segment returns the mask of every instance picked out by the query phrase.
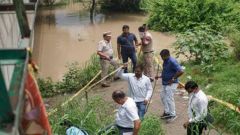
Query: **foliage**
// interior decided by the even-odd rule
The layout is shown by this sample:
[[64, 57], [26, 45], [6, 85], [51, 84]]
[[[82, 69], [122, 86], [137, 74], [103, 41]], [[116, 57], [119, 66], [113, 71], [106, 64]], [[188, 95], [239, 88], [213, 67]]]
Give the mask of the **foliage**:
[[[239, 89], [240, 85], [238, 82], [240, 78], [240, 63], [233, 58], [234, 57], [230, 57], [225, 60], [218, 61], [212, 63], [214, 66], [216, 70], [209, 74], [202, 73], [201, 70], [203, 66], [201, 65], [197, 65], [193, 63], [189, 62], [184, 64], [185, 68], [186, 66], [185, 73], [182, 78], [187, 78], [187, 76], [191, 76], [192, 80], [195, 80], [206, 93], [211, 95], [217, 98], [230, 103], [236, 106], [238, 106], [239, 102], [239, 97], [240, 93]], [[225, 106], [219, 105], [221, 104], [216, 103], [211, 109], [211, 114], [212, 112], [216, 121], [216, 124], [219, 124], [220, 126], [224, 125], [225, 130], [227, 130], [237, 135], [239, 130], [240, 132], [240, 119], [239, 114], [229, 109]], [[184, 82], [186, 81], [188, 80], [184, 80]]]
[[101, 4], [101, 9], [109, 11], [118, 11], [133, 12], [141, 11], [140, 6], [140, 1], [142, 0], [103, 0]]
[[239, 14], [240, 12], [239, 3], [231, 0], [225, 0], [227, 1], [221, 0], [143, 0], [141, 4], [142, 9], [143, 9], [149, 13], [148, 23], [151, 28], [158, 31], [173, 31], [180, 32], [185, 31], [189, 29], [192, 29], [197, 26], [203, 25], [209, 25], [211, 29], [219, 31], [223, 31], [224, 27], [231, 24], [236, 24], [238, 29], [240, 29], [240, 18]]
[[192, 30], [187, 31], [177, 36], [177, 40], [174, 44], [176, 51], [176, 56], [179, 57], [180, 55], [184, 55], [188, 60], [193, 60], [198, 64], [205, 65], [202, 70], [208, 73], [214, 70], [214, 66], [212, 63], [216, 61], [221, 59], [225, 59], [228, 55], [228, 50], [223, 37], [219, 34], [205, 26], [200, 26], [202, 27], [197, 27]]
[[37, 79], [38, 83], [42, 96], [46, 97], [50, 97], [57, 93], [61, 93], [60, 92], [56, 90], [55, 85], [55, 83], [51, 80], [53, 79], [49, 78], [43, 79], [39, 78]]
[[47, 97], [62, 93], [71, 92], [77, 91], [78, 90], [84, 86], [98, 73], [100, 69], [99, 58], [95, 55], [93, 55], [88, 62], [87, 62], [83, 65], [78, 64], [80, 63], [73, 63], [68, 66], [68, 70], [64, 75], [62, 81], [57, 82], [55, 83], [49, 78], [45, 79], [47, 80], [42, 79], [38, 79], [39, 87], [40, 85], [40, 90], [42, 94], [43, 97]]
[[162, 127], [161, 122], [157, 116], [151, 115], [149, 116], [147, 116], [141, 124], [141, 129], [140, 127], [139, 135], [164, 135], [164, 133]]
[[60, 123], [63, 123], [64, 120], [72, 121], [70, 122], [75, 126], [85, 130], [90, 134], [96, 134], [102, 128], [106, 125], [107, 125], [113, 122], [114, 117], [111, 111], [112, 107], [112, 106], [107, 103], [103, 100], [97, 97], [95, 97], [89, 101], [88, 104], [79, 99], [71, 102], [66, 106], [63, 108], [59, 107], [60, 110], [53, 115], [50, 116], [50, 122], [52, 126], [52, 129], [55, 134], [65, 134], [66, 130], [66, 127], [61, 126]]
[[239, 39], [240, 35], [240, 31], [234, 30], [236, 31], [231, 32], [228, 36], [231, 42], [231, 46], [235, 47], [234, 48], [233, 52], [236, 58], [240, 61], [240, 37]]

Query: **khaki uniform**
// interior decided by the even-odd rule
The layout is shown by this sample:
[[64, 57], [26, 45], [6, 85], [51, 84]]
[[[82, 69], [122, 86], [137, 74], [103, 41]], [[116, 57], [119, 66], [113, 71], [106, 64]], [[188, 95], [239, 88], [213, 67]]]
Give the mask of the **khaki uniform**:
[[152, 35], [148, 32], [146, 32], [144, 38], [143, 36], [142, 40], [149, 40], [151, 41], [147, 44], [144, 44], [142, 41], [142, 50], [143, 54], [144, 68], [144, 74], [149, 77], [153, 77], [152, 78], [154, 77], [153, 73], [154, 69], [153, 64], [153, 56], [154, 58], [153, 50], [152, 39]]
[[[100, 57], [100, 64], [102, 69], [101, 78], [105, 78], [103, 77], [107, 76], [110, 64], [113, 66], [114, 66], [115, 69], [118, 68], [118, 65], [116, 61], [114, 60], [113, 59], [113, 49], [111, 43], [112, 42], [108, 42], [105, 40], [101, 40], [98, 44], [98, 46], [97, 51], [101, 51], [102, 52], [111, 58], [111, 60], [110, 61]], [[102, 83], [106, 83], [106, 79], [102, 81]]]

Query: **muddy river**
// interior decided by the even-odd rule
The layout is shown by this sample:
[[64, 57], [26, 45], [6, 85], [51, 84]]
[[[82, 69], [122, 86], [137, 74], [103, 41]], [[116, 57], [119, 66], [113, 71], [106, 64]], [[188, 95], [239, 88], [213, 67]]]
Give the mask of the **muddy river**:
[[[130, 25], [130, 32], [134, 32], [138, 38], [137, 28], [141, 25], [146, 21], [147, 17], [143, 15], [123, 13], [101, 14], [96, 14], [94, 25], [90, 21], [89, 13], [82, 8], [80, 4], [73, 4], [67, 6], [50, 10], [46, 9], [39, 9], [38, 14], [36, 19], [35, 32], [35, 42], [33, 52], [34, 58], [40, 69], [39, 73], [40, 77], [50, 77], [54, 80], [60, 80], [67, 69], [66, 66], [68, 64], [76, 61], [82, 64], [88, 60], [93, 53], [96, 53], [96, 48], [97, 44], [102, 38], [102, 33], [106, 31], [112, 31], [112, 40], [113, 46], [116, 52], [116, 42], [117, 36], [121, 34], [121, 29], [124, 24]], [[164, 48], [171, 48], [171, 45], [176, 39], [172, 36], [158, 32], [150, 31], [153, 37], [154, 47], [157, 54], [160, 50]]]

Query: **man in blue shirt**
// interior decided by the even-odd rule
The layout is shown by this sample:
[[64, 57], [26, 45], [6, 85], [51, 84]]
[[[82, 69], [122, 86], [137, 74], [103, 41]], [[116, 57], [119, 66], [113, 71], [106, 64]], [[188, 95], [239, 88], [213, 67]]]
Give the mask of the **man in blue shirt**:
[[169, 50], [165, 49], [163, 49], [160, 53], [160, 55], [163, 61], [163, 66], [162, 75], [160, 76], [156, 76], [156, 79], [161, 78], [162, 78], [162, 89], [163, 89], [160, 94], [161, 94], [161, 99], [164, 106], [164, 112], [161, 118], [166, 119], [169, 123], [177, 118], [175, 110], [174, 92], [176, 91], [178, 84], [178, 77], [179, 77], [184, 73], [181, 67], [175, 58], [171, 57], [170, 54]]
[[[129, 26], [127, 25], [123, 25], [122, 29], [123, 33], [117, 38], [117, 42], [118, 58], [121, 59], [122, 59], [123, 63], [127, 63], [128, 62], [128, 58], [130, 58], [132, 62], [133, 66], [133, 72], [134, 72], [136, 65], [137, 61], [136, 52], [135, 46], [138, 45], [138, 41], [135, 35], [134, 34], [129, 32]], [[127, 68], [125, 68], [124, 72], [126, 73], [128, 72]]]

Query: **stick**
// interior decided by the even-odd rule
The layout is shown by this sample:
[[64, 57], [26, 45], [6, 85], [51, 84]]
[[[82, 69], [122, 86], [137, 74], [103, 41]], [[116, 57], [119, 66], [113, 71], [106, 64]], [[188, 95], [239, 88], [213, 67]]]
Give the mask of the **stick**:
[[[149, 106], [153, 96], [156, 86], [156, 84], [157, 80], [155, 78], [154, 84], [153, 91], [149, 101], [146, 107], [145, 113], [147, 113]], [[158, 75], [160, 67], [160, 65], [158, 64], [157, 73], [156, 77]]]

